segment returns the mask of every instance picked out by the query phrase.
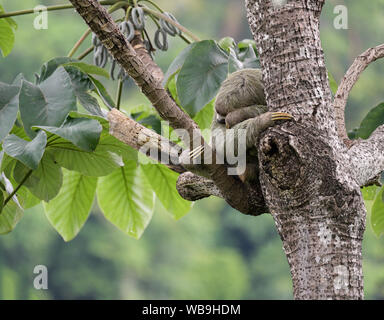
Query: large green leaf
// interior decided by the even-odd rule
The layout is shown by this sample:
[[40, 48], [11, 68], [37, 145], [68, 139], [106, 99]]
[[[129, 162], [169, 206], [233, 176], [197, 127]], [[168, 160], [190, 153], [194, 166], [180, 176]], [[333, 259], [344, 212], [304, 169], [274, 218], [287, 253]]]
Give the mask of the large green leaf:
[[178, 193], [176, 189], [176, 184], [179, 174], [172, 171], [165, 166], [160, 164], [150, 164], [148, 165], [143, 165], [141, 166], [149, 182], [156, 194], [158, 198], [164, 207], [175, 219], [179, 219], [189, 212], [191, 208], [193, 203], [189, 201], [184, 200]]
[[111, 139], [105, 134], [103, 134], [97, 147], [94, 152], [89, 152], [79, 149], [71, 143], [61, 138], [49, 143], [48, 150], [53, 150], [55, 159], [58, 163], [58, 164], [67, 169], [77, 171], [88, 176], [103, 176], [109, 174], [119, 167], [123, 166], [124, 164], [120, 155], [111, 151]]
[[12, 231], [18, 222], [19, 222], [23, 215], [23, 211], [20, 207], [14, 200], [10, 200], [3, 208], [1, 212], [0, 213], [0, 234], [6, 234]]
[[107, 133], [103, 133], [102, 138], [99, 144], [100, 147], [107, 152], [111, 152], [121, 156], [124, 161], [137, 161], [138, 155], [138, 151], [134, 149], [128, 145], [119, 140], [113, 136]]
[[380, 189], [380, 187], [373, 185], [374, 186], [363, 187], [361, 191], [362, 191], [363, 199], [366, 201], [373, 201], [375, 198], [377, 194]]
[[103, 101], [108, 108], [111, 109], [115, 108], [115, 103], [105, 88], [100, 81], [89, 75], [90, 80], [91, 80], [95, 87], [95, 89], [96, 91]]
[[[53, 74], [54, 71], [61, 66], [63, 66], [70, 76], [72, 85], [76, 96], [83, 107], [92, 114], [96, 115], [103, 116], [101, 109], [97, 100], [88, 93], [89, 90], [95, 90], [96, 88], [88, 74], [95, 74], [109, 77], [108, 72], [103, 69], [96, 66], [86, 64], [82, 62], [76, 62], [76, 60], [66, 57], [58, 57], [49, 61], [42, 66], [41, 73], [39, 81], [43, 81]], [[102, 88], [101, 90], [106, 90]]]
[[383, 186], [378, 194], [377, 194], [372, 207], [371, 216], [371, 225], [373, 230], [377, 237], [381, 237], [379, 236], [384, 233], [384, 202], [383, 198], [384, 194], [384, 186]]
[[81, 90], [76, 90], [76, 96], [78, 99], [80, 103], [84, 108], [86, 110], [91, 114], [94, 115], [104, 117], [104, 114], [100, 107], [98, 102], [97, 99], [90, 95], [89, 93], [80, 91]]
[[29, 189], [24, 186], [23, 186], [18, 190], [17, 194], [18, 198], [23, 209], [25, 209], [25, 210], [33, 207], [42, 202], [41, 201], [41, 200], [32, 194], [29, 190]]
[[4, 139], [3, 148], [5, 152], [10, 156], [20, 161], [30, 168], [36, 170], [44, 153], [47, 142], [47, 137], [45, 131], [40, 131], [35, 138], [31, 141], [26, 141], [20, 138], [13, 134], [8, 136]]
[[365, 118], [363, 119], [357, 132], [358, 137], [365, 139], [367, 139], [376, 128], [383, 124], [384, 124], [384, 103], [382, 103], [377, 106], [371, 110], [369, 112]]
[[15, 38], [14, 31], [12, 26], [7, 19], [0, 19], [0, 48], [2, 52], [3, 57], [6, 57], [12, 50], [15, 42]]
[[92, 74], [102, 76], [108, 78], [109, 78], [109, 74], [105, 69], [98, 67], [94, 65], [87, 64], [83, 62], [69, 62], [63, 65], [64, 67], [68, 66], [72, 66], [77, 68], [81, 70], [83, 72], [87, 74]]
[[100, 178], [97, 188], [97, 196], [99, 205], [105, 216], [109, 221], [124, 232], [133, 237], [138, 239], [142, 234], [149, 223], [152, 217], [154, 206], [154, 195], [143, 172], [133, 161], [128, 161], [125, 166], [115, 171], [111, 175]]
[[[37, 169], [30, 176], [24, 183], [24, 184], [30, 191], [34, 196], [38, 198], [47, 202], [52, 199], [58, 194], [61, 187], [63, 179], [61, 167], [56, 163], [53, 157], [50, 153], [45, 153]], [[31, 170], [20, 162], [18, 162], [15, 167], [13, 175], [16, 182], [20, 183], [28, 173]]]
[[48, 203], [44, 203], [45, 212], [48, 219], [52, 225], [59, 233], [65, 241], [70, 241], [76, 236], [83, 226], [87, 219], [91, 210], [96, 190], [97, 182], [97, 178], [85, 176], [77, 172], [64, 170], [64, 176], [62, 188], [56, 197]]
[[228, 56], [213, 40], [205, 40], [195, 44], [189, 53], [178, 75], [177, 82], [177, 92], [179, 96], [182, 107], [192, 116], [193, 116], [216, 96], [221, 84], [226, 78], [228, 71]]
[[92, 119], [96, 120], [102, 125], [103, 129], [109, 131], [109, 122], [106, 118], [105, 116], [101, 116], [92, 114], [87, 114], [76, 111], [71, 111], [69, 114], [70, 117], [75, 118], [85, 118]]
[[211, 102], [207, 104], [204, 108], [199, 111], [193, 119], [198, 125], [201, 130], [208, 129], [210, 129], [213, 118], [214, 112], [214, 100], [211, 101]]
[[66, 140], [72, 142], [76, 146], [86, 151], [91, 151], [95, 150], [100, 138], [102, 127], [98, 121], [90, 119], [84, 118], [74, 118], [68, 117], [62, 126], [58, 127], [42, 126], [37, 126], [40, 128], [48, 132], [56, 135], [61, 137]]
[[57, 57], [52, 59], [45, 63], [44, 64], [41, 68], [40, 76], [39, 77], [39, 81], [41, 82], [45, 80], [51, 76], [61, 65], [62, 65], [70, 62], [74, 60], [68, 57]]
[[59, 67], [50, 77], [37, 86], [24, 80], [22, 83], [19, 100], [20, 102], [20, 111], [25, 130], [30, 137], [34, 137], [36, 133], [30, 128], [33, 126], [50, 126], [59, 127], [65, 120], [69, 112], [76, 109], [76, 99], [69, 75], [64, 68]]
[[173, 60], [164, 76], [163, 84], [166, 88], [168, 85], [168, 83], [172, 76], [179, 71], [182, 67], [185, 61], [191, 50], [196, 44], [197, 43], [192, 43], [182, 50], [178, 56]]
[[4, 83], [0, 83], [0, 141], [2, 141], [12, 128], [15, 122], [17, 117], [18, 107], [18, 97], [19, 87], [9, 85]]

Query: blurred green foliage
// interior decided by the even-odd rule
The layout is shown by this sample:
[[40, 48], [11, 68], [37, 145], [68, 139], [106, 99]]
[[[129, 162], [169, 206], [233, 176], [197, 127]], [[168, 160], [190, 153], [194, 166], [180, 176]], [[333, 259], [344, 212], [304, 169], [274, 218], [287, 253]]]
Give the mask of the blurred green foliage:
[[[239, 214], [217, 199], [207, 199], [197, 202], [190, 214], [175, 222], [158, 203], [153, 220], [140, 241], [129, 238], [106, 221], [95, 207], [85, 227], [73, 241], [66, 243], [50, 226], [40, 207], [28, 210], [20, 223], [12, 233], [0, 239], [0, 299], [292, 299], [292, 286], [287, 262], [282, 249], [282, 245], [270, 216], [250, 217]], [[384, 0], [378, 0], [365, 3], [358, 0], [339, 1], [327, 1], [322, 18], [322, 39], [328, 67], [338, 83], [355, 56], [367, 48], [382, 43]], [[0, 62], [0, 81], [10, 82], [22, 71], [30, 81], [42, 64], [53, 57], [66, 55], [86, 28], [80, 18], [70, 10], [49, 13], [49, 30], [33, 30], [33, 16], [16, 17], [19, 27], [16, 33], [16, 45], [12, 53]], [[158, 0], [159, 4], [165, 9], [175, 14], [180, 22], [204, 39], [219, 39], [224, 36], [232, 36], [236, 41], [251, 37], [245, 16], [243, 0]], [[347, 129], [357, 126], [368, 110], [384, 100], [382, 85], [384, 62], [377, 62], [367, 69], [352, 92], [347, 109]], [[366, 299], [384, 299], [384, 240], [375, 238], [367, 222], [364, 244], [364, 268]], [[349, 11], [349, 30], [335, 30], [333, 26], [333, 9], [336, 4], [346, 4]], [[149, 104], [129, 80], [124, 90], [123, 105], [126, 109], [141, 103]], [[49, 291], [33, 289], [34, 267], [41, 264], [47, 266], [49, 274]], [[171, 39], [169, 52], [156, 54], [156, 60], [164, 70], [185, 44], [177, 39]], [[27, 2], [4, 0], [0, 2], [7, 11], [33, 7], [38, 4], [58, 4], [66, 1], [31, 0]], [[85, 50], [90, 44], [90, 39], [81, 48], [79, 52]], [[116, 86], [111, 82], [107, 86], [112, 93]]]

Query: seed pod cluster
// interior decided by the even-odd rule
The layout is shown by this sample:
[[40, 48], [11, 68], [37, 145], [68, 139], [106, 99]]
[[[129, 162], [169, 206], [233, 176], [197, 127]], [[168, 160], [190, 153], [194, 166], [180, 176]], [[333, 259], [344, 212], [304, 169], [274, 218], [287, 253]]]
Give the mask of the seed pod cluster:
[[[146, 35], [147, 39], [143, 39], [143, 42], [147, 50], [152, 58], [152, 52], [155, 50], [149, 37], [145, 29], [145, 23], [147, 12], [141, 7], [134, 7], [130, 12], [129, 19], [119, 23], [119, 28], [129, 43], [133, 40], [136, 30], [141, 31], [143, 35]], [[156, 48], [162, 51], [168, 51], [168, 35], [173, 37], [182, 34], [181, 30], [170, 23], [168, 19], [178, 23], [175, 17], [171, 13], [163, 12], [163, 14], [167, 19], [160, 18], [159, 21], [158, 28], [155, 33], [153, 41]], [[102, 44], [95, 34], [92, 34], [92, 43], [94, 47], [93, 58], [95, 65], [99, 67], [104, 68], [109, 60], [111, 61], [110, 76], [112, 80], [119, 79], [125, 80], [128, 77], [124, 70], [120, 67], [117, 77], [115, 76], [116, 62], [105, 47]]]

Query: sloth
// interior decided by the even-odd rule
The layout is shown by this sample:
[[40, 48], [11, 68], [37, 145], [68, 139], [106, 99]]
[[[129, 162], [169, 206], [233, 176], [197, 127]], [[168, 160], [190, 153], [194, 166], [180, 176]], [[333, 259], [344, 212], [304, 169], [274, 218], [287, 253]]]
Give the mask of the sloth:
[[[245, 141], [246, 159], [246, 168], [237, 174], [243, 182], [250, 182], [258, 178], [257, 142], [262, 132], [273, 125], [278, 121], [285, 121], [293, 119], [290, 114], [281, 112], [269, 112], [266, 103], [263, 84], [262, 83], [262, 74], [260, 69], [243, 69], [230, 74], [222, 84], [216, 97], [214, 117], [211, 126], [212, 135], [211, 140], [211, 146], [215, 152], [226, 160], [227, 150], [230, 150], [234, 156], [238, 156], [239, 148], [239, 141]], [[204, 165], [200, 163], [205, 146], [199, 146], [192, 151], [186, 150], [180, 155], [180, 162], [186, 169], [199, 175], [206, 176]], [[226, 134], [229, 129], [234, 130], [230, 135]], [[243, 140], [239, 139], [241, 134], [245, 135]]]

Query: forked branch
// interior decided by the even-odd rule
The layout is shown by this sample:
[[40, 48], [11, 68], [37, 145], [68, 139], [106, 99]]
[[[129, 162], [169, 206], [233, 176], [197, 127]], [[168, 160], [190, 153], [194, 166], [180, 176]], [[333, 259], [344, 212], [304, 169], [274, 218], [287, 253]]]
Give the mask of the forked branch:
[[333, 104], [334, 107], [338, 134], [340, 139], [345, 142], [347, 146], [351, 146], [351, 142], [348, 138], [345, 126], [345, 114], [344, 114], [347, 101], [350, 92], [362, 73], [368, 66], [371, 63], [379, 59], [384, 57], [384, 44], [383, 44], [373, 48], [370, 48], [360, 55], [355, 60], [346, 73], [342, 80], [340, 85], [337, 90]]

